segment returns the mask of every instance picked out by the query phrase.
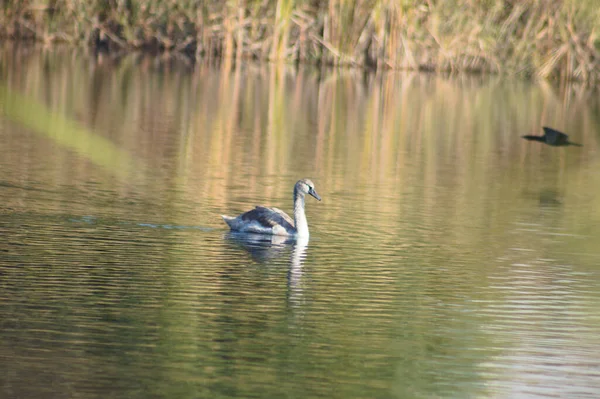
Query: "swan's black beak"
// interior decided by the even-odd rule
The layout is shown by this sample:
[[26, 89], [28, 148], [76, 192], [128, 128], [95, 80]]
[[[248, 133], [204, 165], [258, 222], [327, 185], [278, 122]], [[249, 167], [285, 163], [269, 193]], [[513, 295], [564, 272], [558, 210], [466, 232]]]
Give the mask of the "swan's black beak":
[[321, 198], [313, 188], [310, 188], [309, 193], [312, 196], [318, 200], [321, 201]]

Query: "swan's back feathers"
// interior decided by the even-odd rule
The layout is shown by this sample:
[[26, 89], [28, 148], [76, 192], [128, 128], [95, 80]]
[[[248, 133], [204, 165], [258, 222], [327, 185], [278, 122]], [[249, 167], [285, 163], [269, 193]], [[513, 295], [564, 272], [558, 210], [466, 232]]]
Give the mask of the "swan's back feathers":
[[292, 235], [296, 233], [294, 221], [286, 214], [278, 208], [273, 208], [258, 206], [257, 207], [236, 217], [222, 215], [225, 222], [229, 225], [232, 230], [243, 232], [264, 234], [285, 235]]
[[294, 222], [286, 213], [279, 209], [274, 207], [269, 207], [257, 206], [252, 210], [240, 215], [241, 220], [248, 222], [254, 221], [267, 228], [278, 226], [278, 225], [289, 231], [294, 229]]
[[303, 179], [298, 181], [294, 187], [294, 219], [280, 209], [273, 207], [256, 206], [255, 208], [236, 217], [222, 215], [222, 217], [232, 230], [245, 233], [255, 233], [288, 236], [297, 236], [308, 237], [308, 227], [304, 210], [304, 200], [306, 193], [320, 201], [321, 199], [315, 190], [313, 182], [307, 179]]

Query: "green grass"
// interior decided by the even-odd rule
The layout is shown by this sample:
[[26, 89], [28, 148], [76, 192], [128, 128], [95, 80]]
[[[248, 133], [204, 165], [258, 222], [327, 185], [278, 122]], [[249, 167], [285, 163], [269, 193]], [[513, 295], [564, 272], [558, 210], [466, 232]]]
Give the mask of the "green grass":
[[0, 35], [20, 39], [32, 39], [48, 43], [59, 41], [81, 45], [182, 52], [198, 58], [251, 58], [384, 68], [505, 73], [529, 76], [564, 78], [595, 82], [600, 79], [600, 8], [595, 0], [431, 0], [425, 1], [391, 0], [213, 0], [202, 1], [181, 0], [5, 0], [0, 8]]

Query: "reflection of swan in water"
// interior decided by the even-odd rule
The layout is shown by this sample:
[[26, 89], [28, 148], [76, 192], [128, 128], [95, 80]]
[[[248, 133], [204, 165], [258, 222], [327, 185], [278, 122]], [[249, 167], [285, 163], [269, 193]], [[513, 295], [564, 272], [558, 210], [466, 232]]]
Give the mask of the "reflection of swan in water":
[[225, 238], [237, 246], [242, 248], [248, 252], [254, 260], [260, 263], [264, 263], [269, 260], [281, 257], [288, 246], [295, 241], [293, 238], [288, 236], [259, 234], [235, 232], [233, 231], [225, 234]]
[[303, 291], [302, 282], [302, 275], [303, 271], [302, 269], [306, 256], [308, 244], [308, 237], [300, 238], [300, 236], [294, 244], [294, 245], [291, 257], [290, 266], [288, 272], [288, 298], [292, 305], [299, 305], [298, 301], [301, 299]]
[[225, 238], [231, 242], [247, 251], [251, 255], [252, 259], [260, 263], [266, 263], [267, 261], [279, 258], [287, 252], [287, 249], [291, 247], [291, 252], [290, 263], [287, 276], [288, 292], [288, 297], [291, 302], [296, 303], [302, 296], [302, 268], [305, 260], [309, 240], [308, 237], [296, 237], [258, 234], [254, 234], [234, 232], [229, 232], [225, 234]]

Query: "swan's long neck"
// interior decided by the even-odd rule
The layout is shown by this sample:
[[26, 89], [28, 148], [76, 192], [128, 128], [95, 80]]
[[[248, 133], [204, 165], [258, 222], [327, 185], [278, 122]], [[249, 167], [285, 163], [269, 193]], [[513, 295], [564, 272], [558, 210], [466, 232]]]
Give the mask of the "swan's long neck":
[[296, 188], [294, 190], [294, 217], [296, 232], [297, 235], [303, 237], [308, 237], [309, 235], [308, 225], [305, 213], [305, 203], [304, 201], [305, 195]]

